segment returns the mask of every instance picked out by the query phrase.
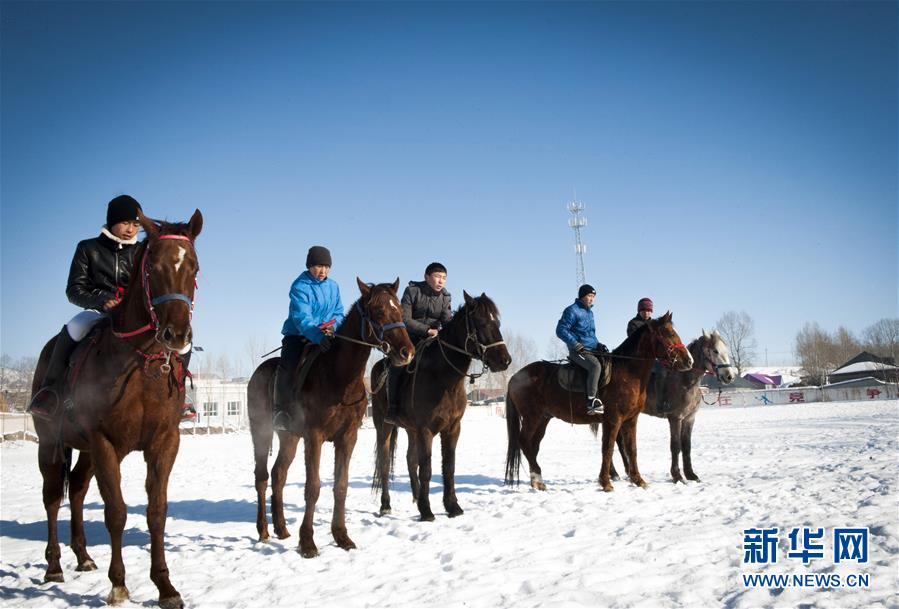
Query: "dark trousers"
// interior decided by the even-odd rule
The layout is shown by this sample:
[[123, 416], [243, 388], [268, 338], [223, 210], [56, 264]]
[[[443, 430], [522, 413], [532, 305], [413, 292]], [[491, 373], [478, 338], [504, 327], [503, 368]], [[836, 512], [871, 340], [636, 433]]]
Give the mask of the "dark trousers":
[[598, 358], [592, 353], [586, 350], [579, 352], [570, 349], [569, 354], [570, 361], [586, 370], [587, 372], [586, 392], [588, 398], [596, 397], [598, 389], [598, 383], [601, 370], [601, 364]]
[[287, 409], [293, 398], [291, 391], [294, 378], [307, 340], [302, 337], [295, 335], [285, 335], [282, 340], [282, 349], [276, 375], [273, 405], [276, 412]]

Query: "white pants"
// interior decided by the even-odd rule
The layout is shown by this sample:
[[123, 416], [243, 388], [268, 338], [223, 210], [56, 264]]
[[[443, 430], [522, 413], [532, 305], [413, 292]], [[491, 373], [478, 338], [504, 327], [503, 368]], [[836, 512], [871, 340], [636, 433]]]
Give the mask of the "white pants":
[[107, 316], [106, 314], [95, 310], [84, 310], [74, 316], [66, 325], [67, 330], [71, 338], [77, 342], [81, 341], [99, 321]]

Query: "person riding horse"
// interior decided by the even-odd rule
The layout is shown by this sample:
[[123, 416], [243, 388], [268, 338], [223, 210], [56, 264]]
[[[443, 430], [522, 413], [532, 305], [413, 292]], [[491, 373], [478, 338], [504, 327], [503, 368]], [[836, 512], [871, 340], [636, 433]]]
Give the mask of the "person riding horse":
[[335, 333], [345, 318], [338, 284], [328, 277], [332, 264], [331, 252], [323, 246], [312, 246], [308, 251], [306, 261], [307, 270], [300, 274], [290, 287], [290, 300], [288, 316], [282, 327], [282, 349], [276, 375], [273, 403], [273, 426], [276, 431], [290, 431], [293, 418], [291, 401], [292, 397], [291, 387], [305, 347], [309, 343], [317, 344], [323, 353], [330, 348]]
[[[411, 281], [404, 291], [401, 302], [403, 309], [403, 317], [411, 339], [416, 348], [421, 342], [437, 335], [441, 327], [452, 319], [451, 295], [445, 288], [447, 268], [439, 262], [432, 262], [425, 268], [424, 281]], [[404, 373], [402, 369], [390, 366], [388, 374], [388, 410], [385, 416], [385, 422], [395, 425], [398, 414], [401, 383]]]
[[[670, 410], [670, 406], [666, 398], [664, 388], [665, 380], [663, 372], [663, 367], [660, 361], [656, 360], [654, 364], [651, 379], [651, 384], [655, 396], [658, 396], [657, 405], [658, 410], [661, 414]], [[643, 297], [638, 302], [638, 311], [636, 316], [629, 321], [627, 328], [627, 336], [629, 337], [647, 322], [652, 317], [653, 309], [653, 301], [647, 297]]]
[[[119, 304], [129, 283], [134, 265], [138, 232], [142, 229], [137, 216], [142, 210], [138, 201], [129, 195], [119, 195], [108, 202], [106, 223], [97, 237], [80, 241], [73, 256], [67, 283], [66, 294], [70, 302], [84, 309], [63, 326], [57, 337], [40, 390], [33, 396], [27, 411], [36, 417], [49, 420], [56, 416], [65, 391], [65, 377], [69, 359], [79, 342], [85, 338], [96, 324], [107, 317], [109, 312]], [[190, 355], [190, 344], [186, 353], [180, 353], [186, 370]]]
[[596, 355], [608, 353], [607, 347], [598, 341], [592, 308], [596, 293], [595, 289], [590, 284], [583, 284], [578, 291], [578, 298], [564, 310], [556, 326], [556, 335], [565, 343], [569, 350], [569, 360], [587, 371], [586, 393], [587, 397], [587, 415], [598, 415], [603, 413], [604, 405], [597, 395], [601, 364]]

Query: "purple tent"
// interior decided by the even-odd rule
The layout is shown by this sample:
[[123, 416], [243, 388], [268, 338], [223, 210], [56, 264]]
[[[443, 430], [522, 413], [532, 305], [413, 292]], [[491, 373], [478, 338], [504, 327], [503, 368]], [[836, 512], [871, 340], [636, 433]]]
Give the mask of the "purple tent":
[[771, 385], [776, 387], [780, 385], [781, 377], [773, 378], [763, 374], [757, 373], [750, 373], [745, 375], [744, 374], [744, 378], [752, 382], [758, 383], [764, 385]]

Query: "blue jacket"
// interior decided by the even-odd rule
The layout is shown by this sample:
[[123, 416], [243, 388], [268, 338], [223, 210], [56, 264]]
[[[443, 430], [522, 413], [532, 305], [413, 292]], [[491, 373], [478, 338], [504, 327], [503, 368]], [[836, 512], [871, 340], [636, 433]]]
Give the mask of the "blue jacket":
[[318, 326], [332, 319], [336, 319], [335, 332], [345, 318], [338, 285], [334, 280], [327, 278], [321, 281], [314, 278], [308, 271], [304, 271], [293, 283], [290, 290], [289, 314], [283, 325], [282, 330], [282, 335], [297, 335], [305, 337], [313, 343], [319, 344], [323, 335]]
[[578, 299], [566, 308], [556, 326], [556, 335], [572, 350], [577, 342], [581, 343], [588, 350], [595, 350], [599, 344], [596, 334], [596, 329], [593, 312]]

